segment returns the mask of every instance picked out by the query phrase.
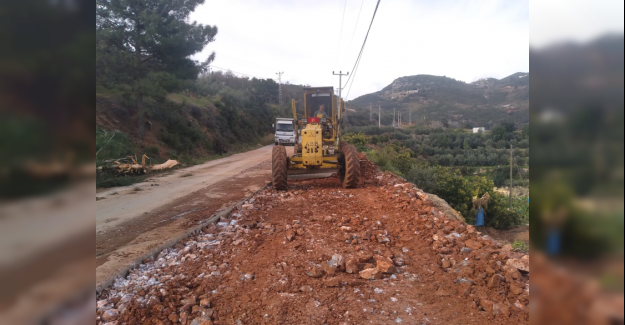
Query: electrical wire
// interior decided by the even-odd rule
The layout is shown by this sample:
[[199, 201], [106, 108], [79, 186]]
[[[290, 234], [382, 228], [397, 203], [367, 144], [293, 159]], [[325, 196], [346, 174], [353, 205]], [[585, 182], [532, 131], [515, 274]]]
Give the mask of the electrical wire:
[[365, 45], [374, 20], [379, 6], [380, 0], [378, 0], [371, 20], [369, 27], [359, 54], [352, 70], [352, 74], [348, 77], [348, 79], [345, 84], [345, 87], [350, 80], [352, 81], [348, 90], [347, 96], [345, 98], [349, 97], [349, 93], [353, 84], [353, 80], [352, 77], [354, 77], [357, 71], [357, 69], [361, 60], [362, 54], [364, 50]]
[[352, 49], [351, 48], [355, 34], [355, 32], [357, 28], [359, 20], [359, 19], [362, 9], [364, 2], [364, 0], [362, 0], [361, 3], [361, 4], [357, 18], [356, 24], [355, 24], [351, 39], [349, 44], [348, 51]]
[[335, 63], [334, 67], [336, 68], [337, 63], [340, 52], [342, 36], [342, 32], [344, 20], [345, 13], [346, 3], [347, 0], [344, 0], [344, 5], [342, 17], [341, 26], [339, 36], [339, 45], [337, 49], [337, 54], [335, 59]]

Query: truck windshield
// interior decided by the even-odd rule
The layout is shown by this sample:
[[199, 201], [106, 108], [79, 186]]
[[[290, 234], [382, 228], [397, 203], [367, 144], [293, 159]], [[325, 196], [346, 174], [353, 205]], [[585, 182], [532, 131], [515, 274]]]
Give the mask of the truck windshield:
[[276, 131], [283, 132], [292, 132], [294, 129], [292, 124], [278, 123], [277, 126]]

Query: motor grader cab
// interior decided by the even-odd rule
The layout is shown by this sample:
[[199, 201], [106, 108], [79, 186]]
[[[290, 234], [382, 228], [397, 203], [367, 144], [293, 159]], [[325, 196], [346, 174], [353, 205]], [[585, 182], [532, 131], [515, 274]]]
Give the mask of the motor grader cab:
[[[274, 190], [283, 190], [287, 189], [287, 178], [289, 174], [318, 174], [325, 173], [330, 174], [338, 172], [343, 188], [353, 188], [357, 186], [360, 178], [360, 162], [357, 150], [354, 146], [340, 141], [342, 116], [345, 111], [344, 101], [334, 94], [334, 87], [305, 87], [303, 100], [298, 101], [292, 100], [293, 117], [296, 122], [295, 127], [296, 144], [293, 155], [287, 158], [285, 146], [279, 145], [274, 146], [272, 153], [272, 178]], [[324, 114], [320, 113], [322, 109]]]

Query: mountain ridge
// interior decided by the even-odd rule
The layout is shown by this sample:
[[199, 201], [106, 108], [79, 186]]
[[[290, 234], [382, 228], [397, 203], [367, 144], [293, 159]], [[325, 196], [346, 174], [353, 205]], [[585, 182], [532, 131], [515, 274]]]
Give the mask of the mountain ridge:
[[[368, 120], [369, 106], [380, 106], [383, 123], [392, 124], [392, 111], [417, 115], [422, 123], [439, 121], [452, 127], [466, 127], [473, 125], [490, 127], [505, 121], [514, 123], [518, 125], [529, 123], [529, 72], [517, 72], [500, 79], [492, 78], [483, 78], [470, 83], [443, 76], [423, 74], [399, 77], [385, 87], [378, 91], [360, 96], [348, 102], [349, 107], [353, 110], [351, 114], [347, 114], [351, 125], [360, 125], [377, 124], [377, 113], [374, 123]], [[362, 113], [367, 113], [363, 122]]]

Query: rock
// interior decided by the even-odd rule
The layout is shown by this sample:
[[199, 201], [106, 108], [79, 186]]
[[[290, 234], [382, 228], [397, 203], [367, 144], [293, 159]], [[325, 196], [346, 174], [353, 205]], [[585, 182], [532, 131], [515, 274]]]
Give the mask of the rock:
[[334, 276], [338, 268], [338, 267], [335, 261], [334, 260], [330, 260], [323, 264], [323, 269], [325, 273], [329, 276]]
[[160, 304], [160, 299], [154, 296], [150, 296], [148, 299], [147, 304], [146, 302], [147, 307], [151, 308], [152, 307], [158, 304]]
[[186, 312], [182, 312], [180, 315], [180, 323], [182, 324], [186, 324], [188, 319], [188, 313]]
[[365, 269], [359, 272], [360, 277], [364, 279], [370, 280], [379, 279], [382, 277], [382, 272], [381, 272], [376, 268], [367, 268], [369, 269]]
[[482, 309], [488, 313], [493, 313], [493, 307], [494, 303], [490, 301], [485, 299], [481, 299], [479, 303], [479, 305]]
[[470, 249], [472, 250], [476, 250], [481, 248], [482, 246], [482, 244], [474, 240], [468, 240], [465, 242], [465, 246]]
[[508, 245], [504, 245], [501, 249], [502, 252], [508, 253], [513, 251], [512, 245], [510, 244], [506, 244]]
[[244, 209], [253, 209], [254, 205], [253, 207], [253, 204], [243, 204], [241, 207]]
[[119, 312], [115, 309], [109, 309], [104, 311], [101, 317], [102, 320], [106, 322], [110, 322], [115, 320], [118, 318], [119, 314]]
[[488, 265], [485, 269], [485, 270], [488, 275], [491, 275], [495, 273], [495, 270], [489, 266]]
[[510, 285], [509, 291], [513, 293], [513, 294], [518, 295], [522, 294], [524, 291], [525, 290], [514, 285]]
[[206, 309], [197, 305], [196, 305], [192, 307], [191, 312], [193, 314], [201, 314], [207, 311], [206, 310]]
[[313, 291], [313, 288], [311, 286], [307, 285], [303, 286], [302, 285], [299, 289], [300, 292], [309, 293]]
[[502, 316], [506, 318], [508, 318], [510, 315], [509, 307], [506, 305], [502, 303], [500, 304], [493, 304], [493, 314]]
[[288, 241], [292, 241], [295, 237], [295, 232], [291, 229], [290, 229], [285, 232], [285, 237]]
[[132, 294], [126, 294], [121, 298], [120, 303], [122, 304], [126, 304], [127, 306], [130, 302], [131, 303], [133, 296]]
[[359, 264], [360, 263], [365, 263], [370, 261], [373, 257], [374, 256], [370, 253], [363, 251], [362, 251], [357, 254]]
[[324, 271], [321, 265], [317, 264], [310, 266], [309, 270], [305, 271], [306, 274], [311, 277], [316, 278], [322, 277], [324, 275]]
[[199, 305], [203, 307], [210, 308], [211, 306], [211, 302], [209, 298], [204, 298], [206, 299], [201, 299], [199, 303]]
[[449, 268], [451, 265], [451, 264], [448, 260], [444, 260], [442, 263], [442, 267], [445, 269]]
[[475, 232], [475, 226], [471, 225], [468, 225], [466, 228], [467, 233], [469, 233], [470, 234]]
[[338, 270], [340, 270], [341, 271], [345, 269], [345, 259], [342, 255], [338, 254], [334, 254], [331, 260], [334, 261], [337, 266]]
[[121, 297], [119, 296], [115, 296], [109, 299], [109, 300], [113, 305], [117, 305], [118, 303], [119, 301], [120, 303]]
[[181, 302], [183, 305], [187, 305], [192, 306], [190, 305], [195, 305], [197, 300], [195, 296], [190, 296], [182, 300], [181, 301]]
[[109, 304], [109, 301], [105, 299], [103, 300], [97, 301], [96, 304], [96, 308], [99, 309], [103, 308], [104, 307]]
[[[174, 313], [173, 313], [169, 315], [168, 318], [172, 323], [177, 323], [179, 319], [178, 315]], [[202, 323], [198, 323], [196, 324], [200, 324]]]
[[[209, 317], [203, 316], [196, 318], [189, 324], [192, 325], [213, 325], [213, 324], [212, 320]], [[171, 321], [171, 317], [170, 315], [170, 319]], [[172, 322], [174, 322], [173, 319]]]
[[382, 273], [391, 274], [395, 272], [395, 265], [394, 267], [393, 262], [390, 258], [378, 255], [375, 256], [376, 264], [376, 268]]
[[336, 278], [331, 278], [327, 279], [324, 281], [324, 285], [327, 287], [336, 287], [340, 286], [340, 279], [335, 277]]
[[350, 256], [345, 259], [345, 272], [352, 274], [358, 272], [358, 259], [354, 257]]
[[504, 280], [504, 277], [498, 274], [494, 274], [491, 278], [488, 283], [488, 288], [493, 289], [498, 289], [500, 286], [501, 282], [505, 281]]
[[451, 295], [447, 292], [443, 290], [440, 290], [436, 292], [433, 294], [436, 296], [449, 296]]
[[530, 256], [526, 255], [523, 258], [519, 259], [509, 259], [506, 263], [507, 266], [510, 266], [515, 268], [523, 272], [529, 273], [529, 257]]

